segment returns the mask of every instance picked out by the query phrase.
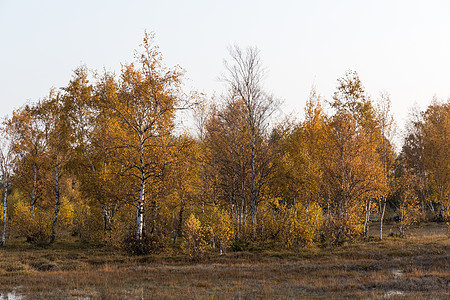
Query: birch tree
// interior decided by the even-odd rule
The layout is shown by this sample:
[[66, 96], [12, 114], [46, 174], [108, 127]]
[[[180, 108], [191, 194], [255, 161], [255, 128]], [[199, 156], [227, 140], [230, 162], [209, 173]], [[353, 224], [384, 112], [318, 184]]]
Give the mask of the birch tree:
[[[107, 86], [93, 85], [89, 82], [88, 71], [84, 66], [75, 70], [73, 78], [65, 89], [67, 99], [70, 103], [71, 108], [70, 117], [73, 129], [74, 141], [74, 155], [71, 163], [73, 172], [80, 183], [80, 188], [84, 198], [94, 200], [92, 206], [99, 205], [103, 214], [104, 233], [111, 235], [112, 226], [116, 215], [121, 207], [127, 203], [129, 189], [126, 188], [126, 180], [120, 173], [120, 166], [114, 158], [116, 153], [113, 146], [114, 142], [112, 131], [119, 130], [114, 124], [109, 111], [102, 109], [95, 97], [97, 93], [108, 90]], [[102, 84], [114, 83], [112, 79]], [[114, 90], [114, 86], [110, 89]]]
[[146, 34], [142, 43], [143, 52], [136, 54], [136, 65], [133, 63], [123, 66], [120, 78], [116, 85], [117, 89], [112, 89], [113, 83], [107, 88], [107, 76], [103, 80], [106, 89], [99, 93], [98, 99], [105, 109], [109, 110], [119, 126], [126, 135], [118, 138], [116, 147], [121, 149], [119, 159], [123, 165], [124, 173], [133, 178], [138, 188], [138, 193], [136, 199], [136, 228], [135, 237], [137, 244], [137, 251], [141, 251], [143, 247], [142, 243], [144, 235], [145, 207], [147, 190], [146, 186], [150, 177], [156, 177], [161, 175], [159, 160], [164, 158], [157, 154], [167, 144], [164, 140], [168, 138], [174, 126], [175, 109], [181, 101], [180, 94], [181, 77], [183, 73], [179, 66], [168, 70], [163, 64], [162, 56], [157, 46], [153, 42], [153, 35]]
[[240, 236], [246, 227], [247, 223], [248, 210], [250, 206], [248, 196], [249, 186], [248, 181], [249, 165], [249, 154], [250, 144], [247, 137], [249, 131], [243, 118], [244, 107], [241, 102], [234, 102], [227, 102], [224, 107], [214, 110], [206, 126], [206, 142], [209, 159], [209, 166], [216, 175], [212, 177], [220, 184], [221, 195], [214, 195], [214, 203], [219, 198], [223, 199], [225, 205], [229, 205], [229, 210], [231, 215], [235, 222], [237, 236]]
[[356, 72], [348, 72], [338, 80], [338, 88], [334, 95], [332, 105], [336, 112], [329, 120], [327, 126], [327, 134], [324, 156], [322, 161], [324, 173], [324, 189], [329, 192], [334, 219], [330, 226], [335, 233], [333, 237], [334, 243], [341, 243], [343, 239], [360, 234], [359, 226], [364, 218], [361, 214], [364, 210], [370, 210], [369, 202], [378, 197], [381, 189], [380, 183], [381, 177], [381, 166], [375, 142], [376, 121], [374, 111], [371, 103]]
[[34, 216], [35, 206], [45, 198], [47, 194], [46, 178], [48, 174], [48, 146], [49, 148], [48, 138], [50, 127], [49, 121], [39, 108], [40, 102], [33, 105], [27, 105], [13, 112], [12, 116], [6, 123], [7, 131], [12, 143], [11, 147], [15, 158], [15, 169], [14, 183], [24, 194], [29, 200], [29, 204], [31, 215]]
[[10, 182], [13, 171], [13, 155], [12, 146], [10, 138], [5, 131], [2, 131], [2, 139], [0, 143], [0, 173], [3, 190], [3, 214], [2, 218], [3, 222], [2, 231], [2, 237], [1, 241], [0, 246], [4, 246], [5, 244], [6, 233], [7, 213], [8, 197]]
[[407, 134], [404, 140], [401, 154], [404, 159], [404, 164], [417, 178], [415, 188], [419, 194], [421, 205], [422, 214], [423, 218], [426, 211], [430, 212], [432, 217], [444, 220], [447, 216], [450, 204], [450, 194], [449, 183], [450, 178], [449, 155], [449, 140], [448, 136], [450, 131], [450, 109], [449, 100], [440, 103], [435, 99], [432, 104], [423, 112], [415, 112], [411, 117], [407, 129]]
[[439, 103], [436, 98], [423, 114], [424, 120], [423, 126], [424, 142], [424, 163], [427, 170], [427, 176], [430, 184], [433, 188], [433, 197], [437, 203], [438, 207], [438, 219], [444, 221], [448, 215], [450, 207], [450, 130], [450, 99], [443, 103]]
[[52, 223], [51, 232], [50, 243], [54, 242], [56, 238], [56, 227], [61, 206], [61, 179], [64, 173], [66, 165], [69, 159], [71, 144], [71, 140], [73, 136], [71, 130], [68, 116], [70, 107], [66, 98], [61, 93], [52, 90], [48, 98], [40, 104], [40, 108], [50, 124], [50, 129], [48, 134], [49, 152], [52, 161], [51, 166], [53, 170], [53, 183], [55, 204], [54, 215]]
[[249, 155], [250, 169], [250, 186], [251, 224], [254, 238], [256, 236], [257, 216], [257, 206], [260, 200], [261, 188], [264, 183], [265, 173], [265, 168], [261, 168], [263, 156], [258, 151], [258, 146], [267, 134], [269, 119], [275, 111], [277, 107], [278, 101], [264, 90], [263, 84], [264, 74], [264, 69], [260, 57], [258, 49], [250, 47], [243, 51], [236, 46], [229, 49], [230, 60], [225, 62], [226, 73], [222, 79], [227, 83], [229, 90], [229, 94], [228, 98], [231, 102], [235, 99], [241, 102], [244, 108], [244, 114], [246, 125], [249, 129], [249, 135], [245, 138], [249, 141], [250, 147]]
[[393, 171], [393, 167], [395, 156], [391, 142], [393, 140], [395, 133], [395, 124], [391, 110], [391, 103], [390, 96], [384, 92], [379, 99], [377, 110], [377, 117], [380, 133], [380, 144], [379, 149], [383, 172], [383, 185], [384, 187], [379, 207], [380, 211], [380, 218], [379, 239], [382, 240], [383, 236], [383, 225], [388, 195], [392, 193]]

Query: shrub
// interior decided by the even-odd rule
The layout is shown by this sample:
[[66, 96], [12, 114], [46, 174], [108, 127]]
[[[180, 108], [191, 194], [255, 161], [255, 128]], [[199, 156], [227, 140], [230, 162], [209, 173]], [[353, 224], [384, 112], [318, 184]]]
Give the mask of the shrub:
[[280, 199], [273, 199], [262, 207], [260, 214], [262, 217], [262, 224], [266, 224], [259, 230], [262, 232], [263, 238], [270, 238], [279, 241], [289, 248], [296, 247], [302, 247], [312, 243], [322, 225], [322, 211], [317, 203], [310, 203], [308, 207], [301, 203], [296, 203], [295, 206], [284, 203], [280, 203]]
[[229, 213], [227, 211], [223, 210], [216, 206], [214, 206], [205, 213], [207, 217], [205, 221], [204, 232], [208, 234], [208, 239], [211, 243], [212, 247], [215, 248], [216, 244], [219, 246], [219, 252], [221, 255], [226, 252], [226, 250], [234, 236], [235, 232], [233, 223]]
[[14, 211], [12, 218], [12, 228], [21, 236], [26, 237], [28, 242], [39, 245], [44, 245], [49, 243], [51, 234], [52, 215], [50, 211], [37, 207], [35, 208], [33, 213], [31, 212], [30, 207], [23, 202], [23, 201], [18, 200], [14, 206]]
[[250, 250], [250, 243], [245, 241], [243, 241], [239, 239], [235, 239], [231, 245], [231, 250], [234, 252], [246, 251]]
[[191, 259], [196, 260], [200, 260], [202, 259], [207, 246], [208, 245], [205, 238], [205, 230], [202, 226], [201, 222], [192, 213], [186, 222], [185, 227], [185, 240], [182, 245], [184, 252], [188, 254]]
[[85, 203], [78, 203], [74, 209], [74, 215], [72, 231], [72, 235], [78, 235], [82, 241], [87, 241], [97, 243], [103, 243], [105, 236], [104, 225], [102, 213], [100, 209], [93, 205], [90, 206]]
[[157, 253], [161, 252], [164, 248], [164, 244], [162, 242], [161, 238], [157, 235], [147, 234], [144, 232], [142, 240], [140, 241], [137, 240], [135, 231], [133, 231], [128, 233], [124, 238], [120, 245], [121, 248], [129, 253], [136, 255], [144, 255], [152, 253]]

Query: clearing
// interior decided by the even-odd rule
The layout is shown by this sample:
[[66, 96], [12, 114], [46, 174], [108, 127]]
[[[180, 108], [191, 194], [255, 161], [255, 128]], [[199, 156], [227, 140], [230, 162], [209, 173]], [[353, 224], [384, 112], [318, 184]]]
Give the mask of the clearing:
[[124, 253], [107, 251], [101, 248], [91, 248], [87, 245], [74, 240], [60, 241], [45, 249], [33, 247], [21, 240], [9, 240], [7, 246], [0, 250], [0, 299], [53, 298], [86, 299], [215, 298], [320, 298], [437, 299], [450, 299], [450, 241], [446, 224], [427, 223], [411, 229], [407, 240], [389, 235], [389, 225], [385, 227], [386, 237], [382, 242], [372, 238], [334, 248], [318, 248], [314, 247], [295, 250], [255, 248], [251, 251], [230, 252], [222, 256], [212, 252], [203, 262], [191, 262], [183, 255], [169, 249], [162, 254], [142, 256], [128, 256]]

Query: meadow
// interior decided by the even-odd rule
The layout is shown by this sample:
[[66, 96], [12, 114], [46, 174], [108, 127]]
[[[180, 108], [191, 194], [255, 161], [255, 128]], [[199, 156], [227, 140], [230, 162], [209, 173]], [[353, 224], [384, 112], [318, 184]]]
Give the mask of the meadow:
[[328, 298], [369, 299], [450, 299], [450, 242], [448, 228], [444, 223], [425, 223], [411, 228], [408, 238], [397, 237], [390, 225], [386, 226], [386, 238], [380, 241], [376, 238], [376, 227], [372, 226], [371, 237], [338, 247], [307, 247], [299, 249], [285, 249], [266, 244], [251, 244], [245, 251], [229, 252], [221, 256], [216, 252], [208, 252], [203, 261], [191, 261], [175, 247], [158, 254], [135, 256], [101, 247], [94, 248], [69, 236], [45, 248], [37, 248], [21, 239], [12, 238], [6, 246], [0, 250], [0, 299], [114, 299], [150, 299], [154, 298], [177, 299], [232, 298], [241, 299], [298, 298], [319, 299]]

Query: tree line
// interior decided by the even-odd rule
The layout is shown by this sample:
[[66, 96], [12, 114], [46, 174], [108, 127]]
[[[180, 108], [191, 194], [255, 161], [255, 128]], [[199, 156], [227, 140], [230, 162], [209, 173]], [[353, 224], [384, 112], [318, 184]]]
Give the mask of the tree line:
[[[348, 71], [339, 80], [332, 99], [324, 99], [313, 89], [306, 104], [304, 120], [298, 121], [292, 118], [276, 121], [275, 114], [281, 102], [263, 88], [264, 70], [257, 48], [231, 48], [222, 78], [228, 91], [218, 99], [206, 100], [198, 93], [185, 94], [182, 88], [184, 71], [179, 67], [167, 68], [151, 34], [146, 34], [133, 63], [123, 65], [119, 75], [112, 72], [95, 73], [84, 67], [77, 68], [66, 87], [51, 90], [45, 98], [17, 109], [3, 122], [0, 161], [3, 196], [2, 213], [2, 246], [7, 235], [20, 236], [35, 244], [52, 243], [65, 232], [95, 244], [105, 244], [139, 254], [153, 252], [175, 244], [194, 258], [200, 257], [208, 247], [216, 249], [221, 253], [230, 248], [245, 248], [248, 242], [274, 242], [287, 247], [301, 247], [312, 244], [336, 245], [368, 234], [369, 227], [376, 221], [379, 238], [383, 239], [383, 220], [394, 218], [403, 237], [411, 223], [423, 220], [445, 221], [449, 219], [450, 191], [449, 141], [450, 125], [450, 101], [434, 101], [424, 110], [411, 115], [401, 149], [398, 153], [394, 150], [395, 126], [389, 94], [384, 93], [375, 101], [367, 94], [356, 71]], [[179, 110], [193, 110], [196, 131], [175, 134], [175, 118]]]

